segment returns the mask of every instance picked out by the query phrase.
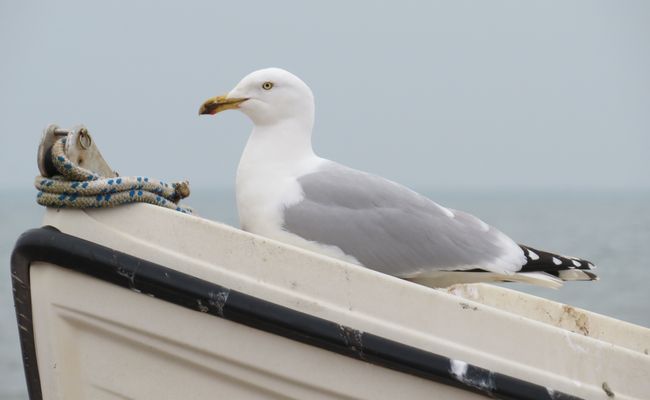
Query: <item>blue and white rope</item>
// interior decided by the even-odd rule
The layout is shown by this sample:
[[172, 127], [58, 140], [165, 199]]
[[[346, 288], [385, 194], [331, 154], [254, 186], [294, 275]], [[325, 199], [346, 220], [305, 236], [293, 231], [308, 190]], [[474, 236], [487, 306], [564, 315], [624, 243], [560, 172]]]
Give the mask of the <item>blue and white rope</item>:
[[189, 183], [185, 181], [169, 183], [143, 176], [105, 178], [72, 162], [65, 154], [65, 148], [66, 138], [60, 138], [52, 147], [52, 163], [61, 175], [51, 178], [40, 176], [35, 179], [35, 186], [39, 191], [37, 197], [37, 202], [42, 205], [50, 207], [68, 208], [106, 208], [128, 203], [141, 202], [157, 205], [185, 213], [192, 213], [191, 209], [177, 204], [181, 199], [189, 196]]

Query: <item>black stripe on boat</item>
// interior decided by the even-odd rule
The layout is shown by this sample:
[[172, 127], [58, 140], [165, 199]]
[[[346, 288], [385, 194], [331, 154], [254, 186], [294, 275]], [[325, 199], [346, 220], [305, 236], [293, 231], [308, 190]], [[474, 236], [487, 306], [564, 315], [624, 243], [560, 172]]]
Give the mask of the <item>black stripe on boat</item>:
[[12, 253], [11, 264], [15, 306], [28, 390], [31, 400], [42, 400], [42, 395], [34, 339], [29, 274], [30, 263], [38, 261], [53, 264], [199, 312], [203, 312], [257, 329], [384, 367], [430, 380], [499, 399], [562, 400], [580, 398], [529, 382], [423, 350], [304, 313], [251, 296], [97, 244], [86, 240], [62, 233], [54, 228], [46, 227], [27, 231], [19, 238]]

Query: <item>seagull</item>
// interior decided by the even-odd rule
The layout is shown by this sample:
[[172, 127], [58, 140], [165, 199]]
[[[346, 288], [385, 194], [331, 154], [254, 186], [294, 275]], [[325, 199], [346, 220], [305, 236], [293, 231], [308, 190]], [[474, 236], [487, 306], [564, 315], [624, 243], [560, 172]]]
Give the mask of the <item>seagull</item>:
[[210, 98], [202, 104], [198, 113], [213, 115], [226, 110], [239, 110], [249, 117], [254, 125], [239, 163], [236, 181], [236, 197], [241, 228], [246, 231], [431, 287], [445, 287], [453, 284], [490, 281], [523, 282], [554, 288], [561, 286], [563, 281], [596, 280], [592, 263], [586, 260], [550, 253], [517, 243], [500, 231], [470, 214], [445, 207], [406, 187], [381, 177], [354, 169], [316, 155], [312, 147], [312, 132], [315, 114], [314, 96], [310, 88], [298, 77], [283, 69], [269, 68], [249, 73], [226, 95]]

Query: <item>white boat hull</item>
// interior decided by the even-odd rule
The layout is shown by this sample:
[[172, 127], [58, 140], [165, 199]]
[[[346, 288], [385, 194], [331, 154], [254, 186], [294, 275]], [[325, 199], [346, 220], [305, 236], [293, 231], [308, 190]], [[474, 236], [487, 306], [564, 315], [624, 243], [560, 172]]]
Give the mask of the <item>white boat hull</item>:
[[[89, 260], [81, 268], [77, 258], [55, 262], [35, 259], [28, 268], [28, 279], [14, 273], [14, 285], [29, 293], [31, 317], [19, 316], [24, 355], [31, 336], [36, 360], [26, 360], [28, 377], [36, 371], [37, 383], [30, 383], [30, 394], [34, 400], [37, 388], [43, 399], [127, 399], [280, 398], [311, 399], [342, 398], [367, 399], [476, 399], [490, 395], [500, 398], [548, 398], [621, 399], [643, 399], [650, 393], [650, 334], [647, 329], [509, 290], [485, 285], [460, 286], [449, 291], [435, 290], [263, 238], [220, 224], [141, 203], [108, 210], [48, 210], [44, 222], [65, 234], [91, 242], [108, 250], [89, 249], [88, 258], [96, 257], [96, 270]], [[197, 284], [175, 285], [187, 277]], [[167, 267], [172, 283], [164, 283]], [[437, 362], [451, 367], [436, 369]]]

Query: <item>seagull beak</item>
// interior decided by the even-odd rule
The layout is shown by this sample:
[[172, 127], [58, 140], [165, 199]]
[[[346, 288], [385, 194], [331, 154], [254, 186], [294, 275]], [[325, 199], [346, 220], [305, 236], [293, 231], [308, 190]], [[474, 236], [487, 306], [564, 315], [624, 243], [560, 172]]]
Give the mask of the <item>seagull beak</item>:
[[201, 106], [199, 110], [199, 115], [209, 114], [213, 115], [226, 110], [239, 108], [239, 104], [243, 103], [245, 101], [249, 98], [229, 98], [225, 95], [211, 98], [205, 101]]

